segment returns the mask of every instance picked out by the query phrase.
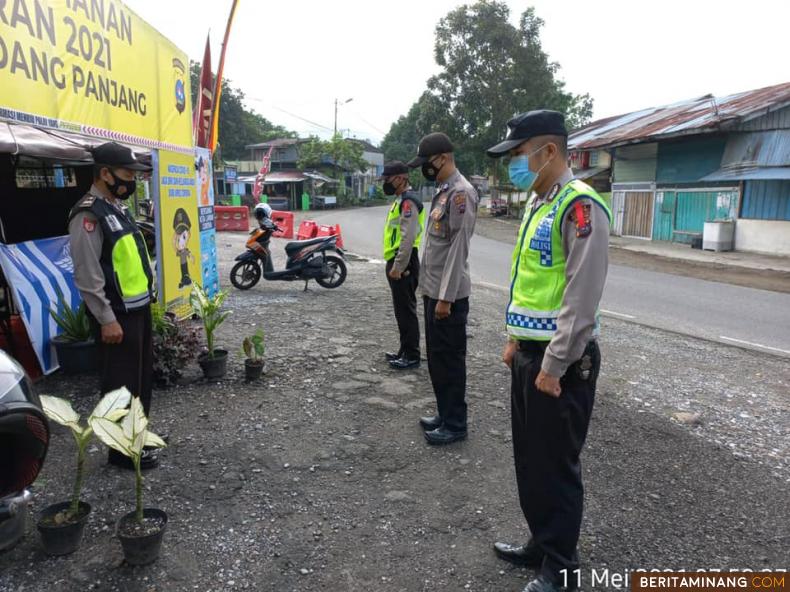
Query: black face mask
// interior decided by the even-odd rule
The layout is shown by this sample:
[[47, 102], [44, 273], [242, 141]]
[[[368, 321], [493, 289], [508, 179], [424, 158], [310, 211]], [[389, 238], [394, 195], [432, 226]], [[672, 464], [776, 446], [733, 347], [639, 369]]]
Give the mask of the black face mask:
[[[110, 173], [112, 176], [114, 181], [114, 185], [108, 185], [108, 188], [113, 197], [120, 200], [128, 200], [136, 191], [136, 180], [127, 181], [120, 178], [110, 169]], [[126, 192], [121, 195], [118, 194], [118, 190], [122, 187], [126, 187]]]
[[425, 179], [431, 182], [436, 181], [438, 174], [444, 166], [444, 164], [437, 169], [434, 164], [429, 161], [422, 165], [421, 170], [423, 175]]
[[396, 191], [396, 187], [395, 186], [392, 182], [388, 181], [387, 181], [383, 183], [383, 191], [385, 195], [390, 196], [395, 195]]

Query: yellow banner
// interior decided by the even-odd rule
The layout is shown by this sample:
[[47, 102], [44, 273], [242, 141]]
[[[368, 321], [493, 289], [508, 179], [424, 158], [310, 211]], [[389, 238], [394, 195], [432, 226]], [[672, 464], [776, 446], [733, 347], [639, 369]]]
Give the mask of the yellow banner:
[[0, 117], [41, 126], [62, 128], [139, 145], [177, 150], [192, 146], [192, 123], [189, 86], [189, 63], [186, 55], [118, 0], [0, 0]]
[[190, 315], [189, 298], [193, 283], [201, 284], [200, 231], [197, 201], [195, 161], [194, 153], [190, 155], [160, 150], [155, 158], [156, 167], [155, 171], [159, 190], [158, 230], [160, 239], [160, 251], [159, 264], [161, 268], [160, 298], [166, 305], [168, 309], [182, 318]]

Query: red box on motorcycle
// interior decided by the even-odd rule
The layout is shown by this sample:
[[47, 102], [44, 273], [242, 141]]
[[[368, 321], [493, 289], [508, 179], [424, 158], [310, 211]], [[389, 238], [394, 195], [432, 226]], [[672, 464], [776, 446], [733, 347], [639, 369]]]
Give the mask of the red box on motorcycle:
[[294, 239], [294, 215], [292, 212], [282, 211], [272, 211], [272, 221], [281, 229], [274, 232], [272, 236], [279, 238]]
[[297, 240], [306, 240], [311, 239], [315, 237], [318, 229], [318, 226], [316, 222], [311, 220], [303, 220], [300, 225], [297, 232]]
[[344, 248], [341, 232], [340, 225], [327, 225], [323, 224], [318, 226], [316, 237], [333, 236], [333, 235], [337, 236], [337, 247]]

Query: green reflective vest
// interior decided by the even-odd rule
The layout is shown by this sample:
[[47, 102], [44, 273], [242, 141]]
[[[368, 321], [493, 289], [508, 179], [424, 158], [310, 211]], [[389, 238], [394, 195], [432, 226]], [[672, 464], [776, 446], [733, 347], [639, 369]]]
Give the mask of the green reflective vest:
[[153, 294], [153, 277], [149, 255], [143, 237], [134, 221], [104, 200], [89, 194], [73, 208], [70, 214], [70, 219], [80, 212], [89, 211], [95, 216], [103, 234], [102, 251], [100, 261], [105, 281], [104, 290], [113, 310], [117, 312], [126, 312], [142, 308], [150, 304]]
[[416, 206], [418, 213], [418, 233], [413, 245], [416, 249], [420, 246], [424, 227], [425, 227], [425, 209], [414, 193], [410, 192], [405, 192], [402, 196], [394, 201], [389, 211], [386, 223], [384, 228], [383, 245], [383, 255], [385, 260], [388, 261], [396, 256], [400, 246], [401, 240], [400, 220], [402, 207], [404, 200], [409, 200]]
[[569, 209], [580, 199], [591, 199], [602, 207], [611, 221], [611, 212], [605, 201], [589, 186], [578, 180], [573, 180], [562, 188], [551, 202], [545, 203], [536, 209], [532, 207], [535, 197], [529, 202], [519, 232], [519, 240], [513, 254], [511, 273], [510, 299], [507, 310], [506, 319], [508, 333], [512, 338], [523, 340], [550, 341], [557, 330], [557, 321], [563, 301], [566, 285], [566, 261], [563, 247], [562, 222]]

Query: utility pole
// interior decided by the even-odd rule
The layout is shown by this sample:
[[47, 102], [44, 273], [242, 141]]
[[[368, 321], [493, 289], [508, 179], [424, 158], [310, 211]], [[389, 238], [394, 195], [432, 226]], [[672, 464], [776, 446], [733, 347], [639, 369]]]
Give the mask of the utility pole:
[[340, 103], [339, 103], [337, 97], [334, 102], [334, 134], [336, 137], [337, 133], [337, 120], [338, 104], [343, 105], [348, 103], [352, 101], [353, 99], [354, 98], [350, 98]]

